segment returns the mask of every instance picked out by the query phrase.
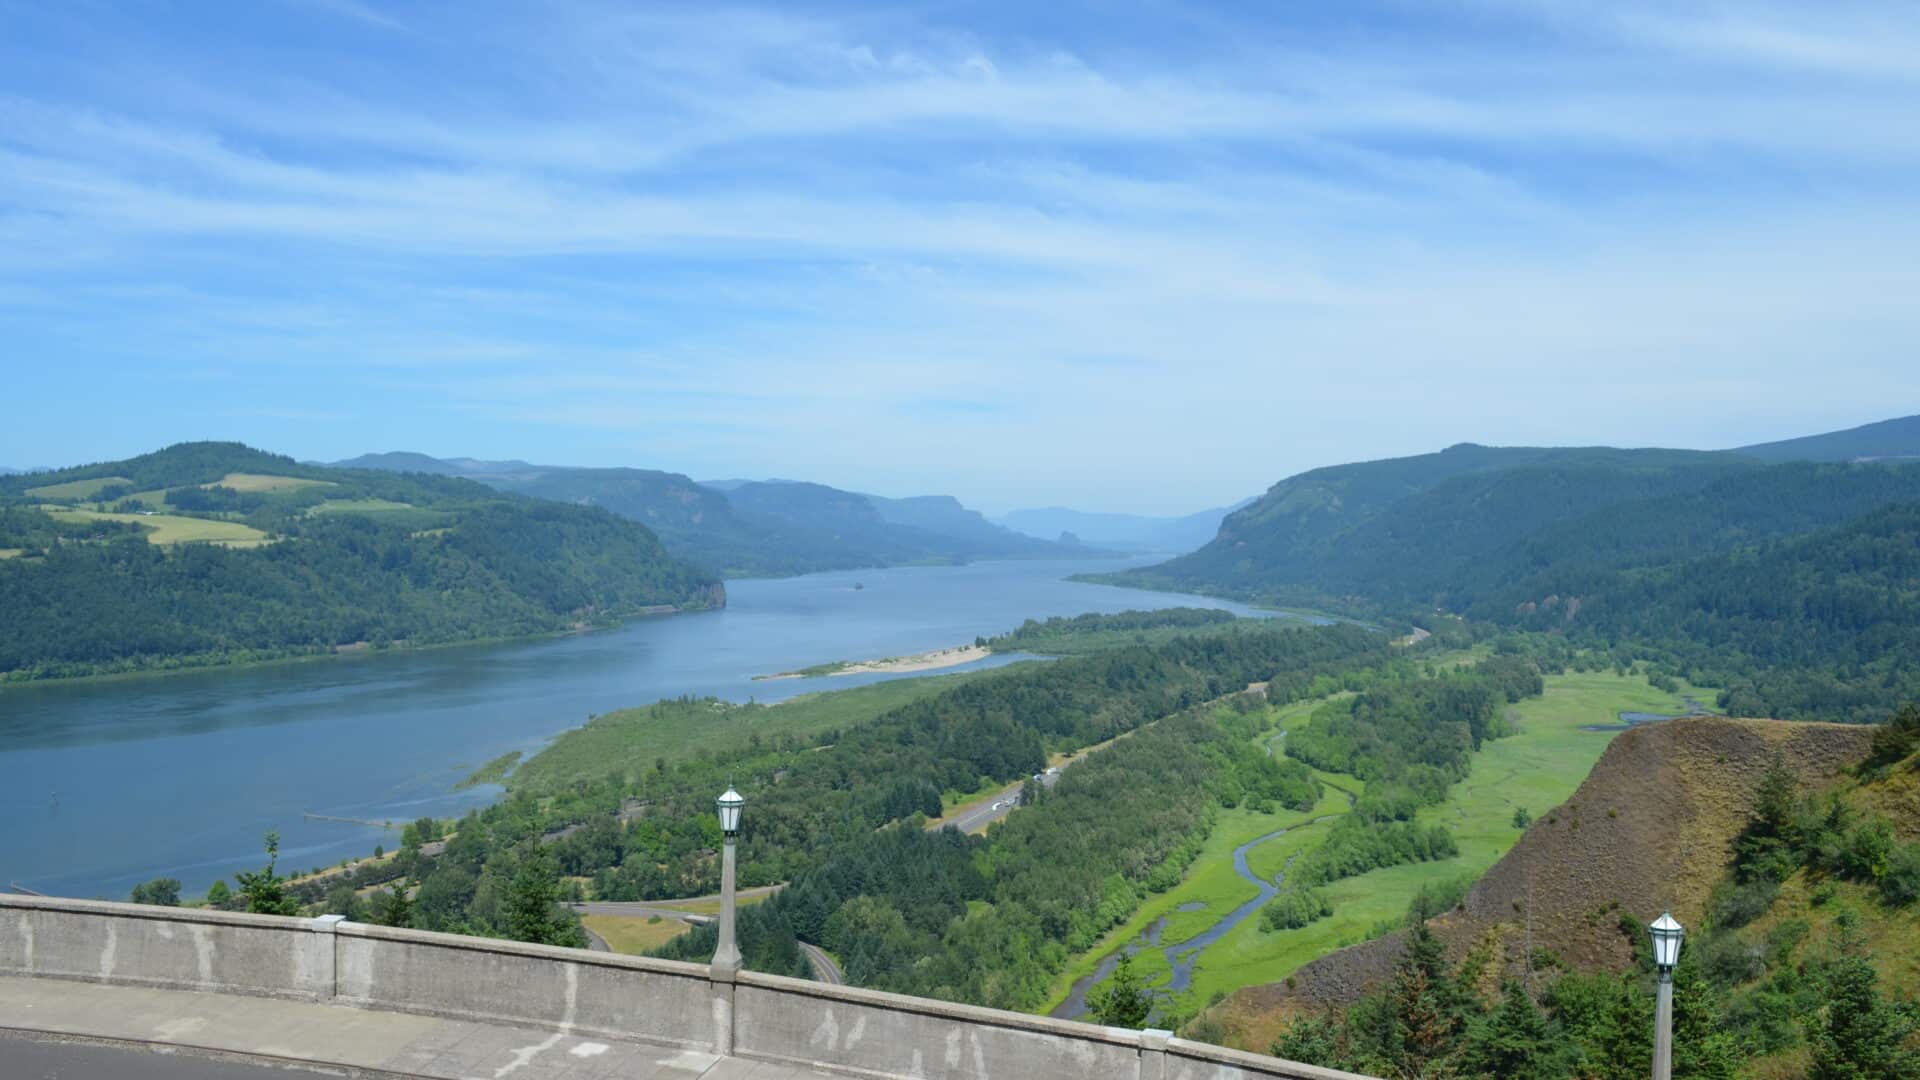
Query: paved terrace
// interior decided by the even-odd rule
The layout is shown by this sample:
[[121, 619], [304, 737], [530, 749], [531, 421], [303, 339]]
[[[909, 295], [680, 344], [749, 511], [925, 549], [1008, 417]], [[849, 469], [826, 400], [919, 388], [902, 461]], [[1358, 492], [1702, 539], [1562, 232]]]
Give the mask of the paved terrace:
[[[316, 1066], [351, 1075], [516, 1080], [694, 1080], [792, 1080], [816, 1077], [935, 1080], [1074, 1078], [1124, 1080], [1365, 1080], [1347, 1074], [1181, 1040], [1163, 1032], [1117, 1029], [747, 972], [729, 978], [705, 966], [347, 923], [331, 916], [313, 920], [34, 897], [0, 896], [0, 1074], [108, 1079], [209, 1075], [245, 1080], [263, 1065]], [[157, 1048], [200, 1054], [199, 1073], [145, 1052]]]

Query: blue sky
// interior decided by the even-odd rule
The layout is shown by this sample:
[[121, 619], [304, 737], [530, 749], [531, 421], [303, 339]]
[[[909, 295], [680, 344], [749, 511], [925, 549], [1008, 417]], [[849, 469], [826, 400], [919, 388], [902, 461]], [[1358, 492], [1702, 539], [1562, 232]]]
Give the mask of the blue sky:
[[1027, 504], [1178, 513], [1227, 502], [1307, 467], [1475, 442], [1728, 446], [1920, 412], [1920, 10], [1911, 4], [1470, 0], [1416, 3], [847, 5], [377, 4], [370, 0], [0, 3], [0, 463], [23, 466], [115, 458], [188, 438], [233, 438], [311, 459], [386, 449], [672, 469], [701, 477], [790, 475], [888, 494], [946, 491], [993, 512]]

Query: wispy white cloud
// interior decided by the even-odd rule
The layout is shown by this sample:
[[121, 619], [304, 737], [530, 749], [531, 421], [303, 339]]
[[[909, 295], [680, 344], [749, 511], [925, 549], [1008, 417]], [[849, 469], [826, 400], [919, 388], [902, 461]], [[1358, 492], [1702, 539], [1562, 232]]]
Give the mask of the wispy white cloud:
[[[1155, 25], [1089, 26], [1085, 37], [955, 28], [910, 13], [736, 9], [661, 14], [585, 5], [450, 15], [326, 4], [354, 36], [337, 66], [287, 53], [284, 70], [168, 62], [167, 40], [150, 42], [166, 93], [118, 89], [78, 51], [57, 84], [0, 79], [0, 307], [22, 340], [96, 368], [184, 354], [237, 395], [363, 391], [353, 414], [441, 416], [423, 434], [468, 432], [470, 452], [554, 459], [567, 431], [593, 430], [641, 464], [729, 474], [808, 465], [856, 485], [915, 474], [960, 488], [1128, 499], [1159, 477], [1177, 502], [1204, 455], [1217, 503], [1298, 467], [1479, 437], [1709, 443], [1792, 398], [1832, 413], [1849, 392], [1875, 409], [1920, 385], [1888, 361], [1920, 337], [1912, 264], [1920, 135], [1906, 105], [1919, 17], [1895, 5], [1848, 5], [1819, 20], [1791, 8], [1474, 1], [1443, 17], [1429, 5], [1373, 8], [1380, 33], [1226, 13], [1189, 21], [1218, 39], [1160, 48]], [[1702, 430], [1697, 393], [1721, 405]]]

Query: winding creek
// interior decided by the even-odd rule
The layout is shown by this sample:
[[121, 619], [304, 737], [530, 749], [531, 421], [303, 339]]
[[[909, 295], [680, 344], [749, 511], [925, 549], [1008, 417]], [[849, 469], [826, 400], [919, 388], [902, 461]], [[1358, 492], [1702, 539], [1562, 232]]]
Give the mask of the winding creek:
[[[1087, 1014], [1086, 997], [1091, 989], [1110, 978], [1122, 954], [1133, 956], [1148, 948], [1161, 948], [1171, 971], [1171, 980], [1165, 989], [1182, 993], [1190, 986], [1193, 971], [1201, 954], [1257, 912], [1277, 895], [1298, 853], [1289, 857], [1281, 872], [1270, 883], [1251, 871], [1247, 858], [1252, 849], [1294, 831], [1328, 821], [1341, 815], [1328, 813], [1262, 835], [1237, 846], [1231, 855], [1235, 872], [1257, 889], [1256, 895], [1195, 936], [1164, 946], [1161, 941], [1167, 919], [1157, 919], [1129, 944], [1113, 951], [1101, 960], [1092, 973], [1075, 981], [1067, 998], [1049, 1014], [1058, 1018], [1077, 1019]], [[1353, 793], [1336, 787], [1346, 798], [1350, 810], [1357, 799]], [[1185, 912], [1197, 910], [1200, 905], [1183, 904], [1174, 910]], [[1285, 735], [1284, 730], [1266, 743], [1271, 754], [1274, 742]]]

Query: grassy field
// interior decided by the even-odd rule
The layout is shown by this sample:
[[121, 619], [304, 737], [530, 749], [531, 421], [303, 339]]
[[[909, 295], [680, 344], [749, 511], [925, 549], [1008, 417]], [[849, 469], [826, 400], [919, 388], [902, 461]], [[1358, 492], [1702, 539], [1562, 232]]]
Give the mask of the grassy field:
[[35, 497], [53, 499], [85, 499], [102, 489], [110, 486], [131, 484], [130, 479], [116, 476], [74, 481], [26, 489], [26, 494]]
[[43, 510], [56, 516], [84, 520], [105, 520], [137, 524], [147, 531], [147, 538], [151, 543], [164, 545], [191, 542], [211, 542], [234, 547], [256, 546], [269, 542], [267, 534], [257, 529], [235, 522], [161, 514], [150, 515], [113, 513], [54, 506], [42, 506]]
[[334, 482], [321, 480], [261, 474], [229, 473], [220, 480], [203, 486], [208, 487], [223, 487], [242, 492], [278, 492], [317, 486], [337, 486]]
[[313, 506], [308, 512], [312, 514], [345, 513], [378, 513], [415, 510], [412, 504], [372, 498], [361, 498], [357, 499], [331, 499]]
[[[1184, 1011], [1207, 1003], [1215, 993], [1280, 980], [1307, 961], [1366, 938], [1379, 924], [1399, 919], [1422, 885], [1477, 877], [1509, 850], [1521, 833], [1511, 823], [1517, 806], [1536, 815], [1562, 802], [1578, 787], [1615, 733], [1583, 731], [1584, 726], [1614, 722], [1619, 711], [1685, 712], [1680, 696], [1656, 691], [1641, 677], [1600, 673], [1548, 676], [1546, 694], [1509, 708], [1519, 733], [1486, 743], [1476, 756], [1472, 772], [1445, 803], [1422, 812], [1422, 821], [1445, 823], [1455, 834], [1461, 852], [1449, 860], [1385, 868], [1322, 887], [1335, 914], [1296, 931], [1261, 931], [1257, 916], [1246, 920], [1206, 950], [1195, 967], [1191, 987], [1176, 1003]], [[1093, 950], [1077, 958], [1055, 988], [1049, 1008], [1065, 998], [1072, 980], [1092, 971], [1100, 958], [1166, 916], [1162, 946], [1190, 938], [1258, 893], [1231, 868], [1231, 851], [1241, 844], [1289, 824], [1289, 815], [1260, 815], [1234, 809], [1222, 813], [1202, 855], [1177, 887], [1147, 902], [1136, 915]], [[1319, 840], [1331, 823], [1304, 826], [1253, 848], [1248, 854], [1249, 869], [1271, 880], [1291, 857]], [[1161, 948], [1136, 956], [1135, 969], [1148, 981], [1165, 986], [1171, 973]], [[1346, 795], [1330, 789], [1312, 813], [1291, 815], [1295, 822], [1346, 810]], [[1304, 722], [1318, 701], [1272, 711], [1275, 730]], [[1357, 794], [1363, 786], [1351, 777], [1321, 775], [1323, 782]], [[1197, 903], [1204, 907], [1183, 913], [1176, 908]]]
[[583, 925], [603, 939], [615, 953], [638, 956], [662, 945], [690, 929], [689, 924], [676, 919], [599, 915], [582, 916]]
[[23, 549], [5, 548], [0, 548], [0, 560], [15, 558], [23, 554]]
[[667, 701], [605, 714], [557, 737], [552, 743], [513, 772], [506, 783], [515, 790], [547, 790], [583, 777], [602, 777], [613, 771], [637, 772], [653, 767], [658, 758], [672, 763], [690, 757], [703, 748], [738, 745], [756, 735], [767, 741], [786, 735], [809, 741], [828, 731], [867, 721], [890, 709], [993, 673], [981, 671], [893, 680], [850, 689], [802, 695], [772, 705]]
[[[650, 906], [693, 914], [718, 915], [720, 908], [720, 900], [679, 901], [648, 901]], [[772, 894], [767, 892], [739, 894], [737, 901], [737, 907], [745, 907], [764, 902]]]
[[[155, 489], [148, 491], [138, 492], [114, 500], [114, 506], [124, 502], [133, 502], [152, 510], [163, 511], [167, 508], [165, 498], [170, 489]], [[104, 510], [111, 509], [107, 504], [96, 504], [95, 509]]]

